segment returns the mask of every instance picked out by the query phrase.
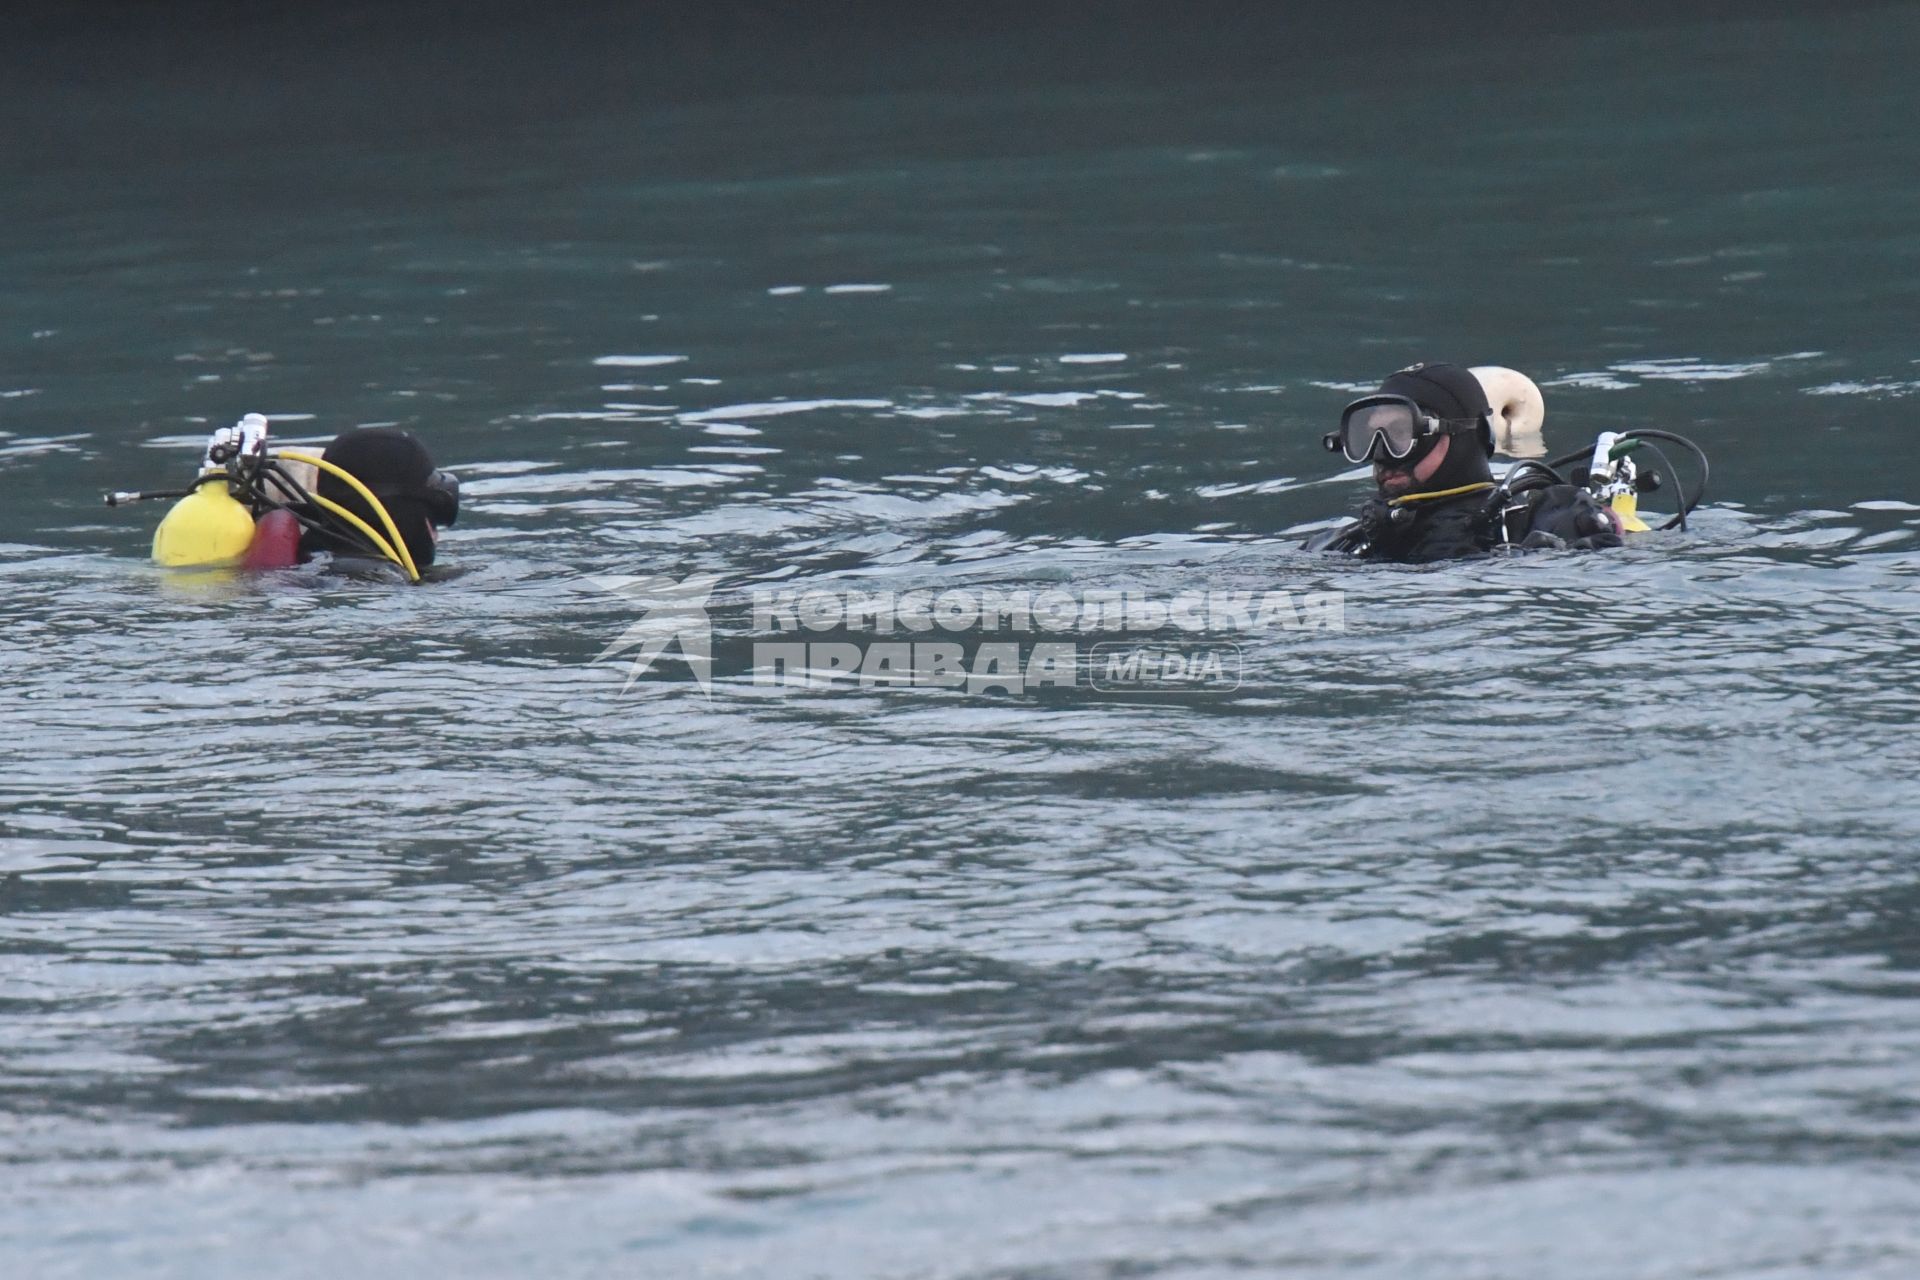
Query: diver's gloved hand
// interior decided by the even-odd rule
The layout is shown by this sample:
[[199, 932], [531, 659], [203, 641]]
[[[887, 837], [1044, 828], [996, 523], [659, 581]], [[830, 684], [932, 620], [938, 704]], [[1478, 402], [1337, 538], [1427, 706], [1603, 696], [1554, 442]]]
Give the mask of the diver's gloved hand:
[[1623, 546], [1624, 541], [1615, 517], [1584, 489], [1573, 485], [1551, 485], [1529, 492], [1527, 499], [1530, 509], [1526, 535], [1519, 544], [1524, 549], [1552, 548], [1597, 549]]

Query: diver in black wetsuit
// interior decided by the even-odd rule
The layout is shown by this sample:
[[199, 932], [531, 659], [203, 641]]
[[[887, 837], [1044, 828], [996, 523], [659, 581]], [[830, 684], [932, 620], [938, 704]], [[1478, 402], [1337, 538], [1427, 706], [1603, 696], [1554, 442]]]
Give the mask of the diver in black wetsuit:
[[1355, 463], [1371, 461], [1379, 491], [1349, 524], [1314, 535], [1306, 548], [1407, 563], [1422, 563], [1487, 553], [1499, 548], [1597, 548], [1622, 546], [1620, 523], [1585, 490], [1572, 484], [1539, 484], [1515, 494], [1496, 486], [1488, 463], [1495, 449], [1490, 405], [1484, 387], [1469, 369], [1453, 364], [1416, 364], [1391, 375], [1376, 393], [1347, 405], [1338, 430], [1324, 438], [1325, 445]]
[[[458, 478], [436, 468], [429, 452], [411, 433], [393, 427], [354, 428], [335, 437], [321, 456], [357, 477], [379, 500], [393, 520], [415, 564], [422, 569], [433, 563], [439, 530], [455, 523], [460, 505]], [[377, 515], [349, 485], [329, 473], [320, 473], [314, 493], [352, 511], [377, 530], [383, 527]], [[300, 548], [305, 557], [321, 550], [357, 555], [366, 555], [364, 547], [348, 536], [309, 528], [303, 532]]]

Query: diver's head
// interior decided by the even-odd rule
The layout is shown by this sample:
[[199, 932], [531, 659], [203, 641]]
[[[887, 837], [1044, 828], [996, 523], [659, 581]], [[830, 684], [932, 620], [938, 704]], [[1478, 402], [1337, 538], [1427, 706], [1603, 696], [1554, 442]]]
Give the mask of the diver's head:
[[[429, 453], [412, 434], [392, 427], [355, 428], [337, 436], [327, 447], [322, 457], [354, 475], [378, 498], [392, 518], [417, 566], [423, 568], [433, 561], [438, 528], [452, 526], [458, 515], [459, 489], [457, 478], [436, 468]], [[338, 477], [322, 472], [315, 493], [347, 508], [384, 534], [381, 519], [352, 488]]]
[[1415, 364], [1388, 377], [1376, 393], [1351, 403], [1343, 412], [1340, 428], [1323, 439], [1327, 448], [1343, 452], [1350, 462], [1373, 462], [1374, 477], [1385, 497], [1441, 491], [1492, 480], [1488, 460], [1494, 451], [1489, 402], [1480, 380], [1467, 368], [1451, 364]]

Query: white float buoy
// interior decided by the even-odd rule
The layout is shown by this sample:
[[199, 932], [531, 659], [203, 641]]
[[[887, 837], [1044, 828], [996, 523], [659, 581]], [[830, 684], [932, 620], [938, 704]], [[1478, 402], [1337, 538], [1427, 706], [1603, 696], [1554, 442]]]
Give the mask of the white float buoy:
[[1517, 458], [1537, 458], [1547, 454], [1542, 429], [1544, 418], [1544, 399], [1539, 387], [1527, 376], [1513, 369], [1500, 366], [1477, 366], [1470, 369], [1483, 386], [1492, 409], [1496, 452]]

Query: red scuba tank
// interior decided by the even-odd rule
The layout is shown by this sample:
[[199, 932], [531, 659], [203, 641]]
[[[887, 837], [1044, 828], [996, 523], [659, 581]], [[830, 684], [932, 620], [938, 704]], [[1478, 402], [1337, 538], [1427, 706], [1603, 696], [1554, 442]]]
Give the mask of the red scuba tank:
[[294, 516], [283, 508], [267, 511], [256, 523], [255, 532], [242, 563], [246, 569], [270, 569], [290, 567], [299, 562], [300, 525]]

